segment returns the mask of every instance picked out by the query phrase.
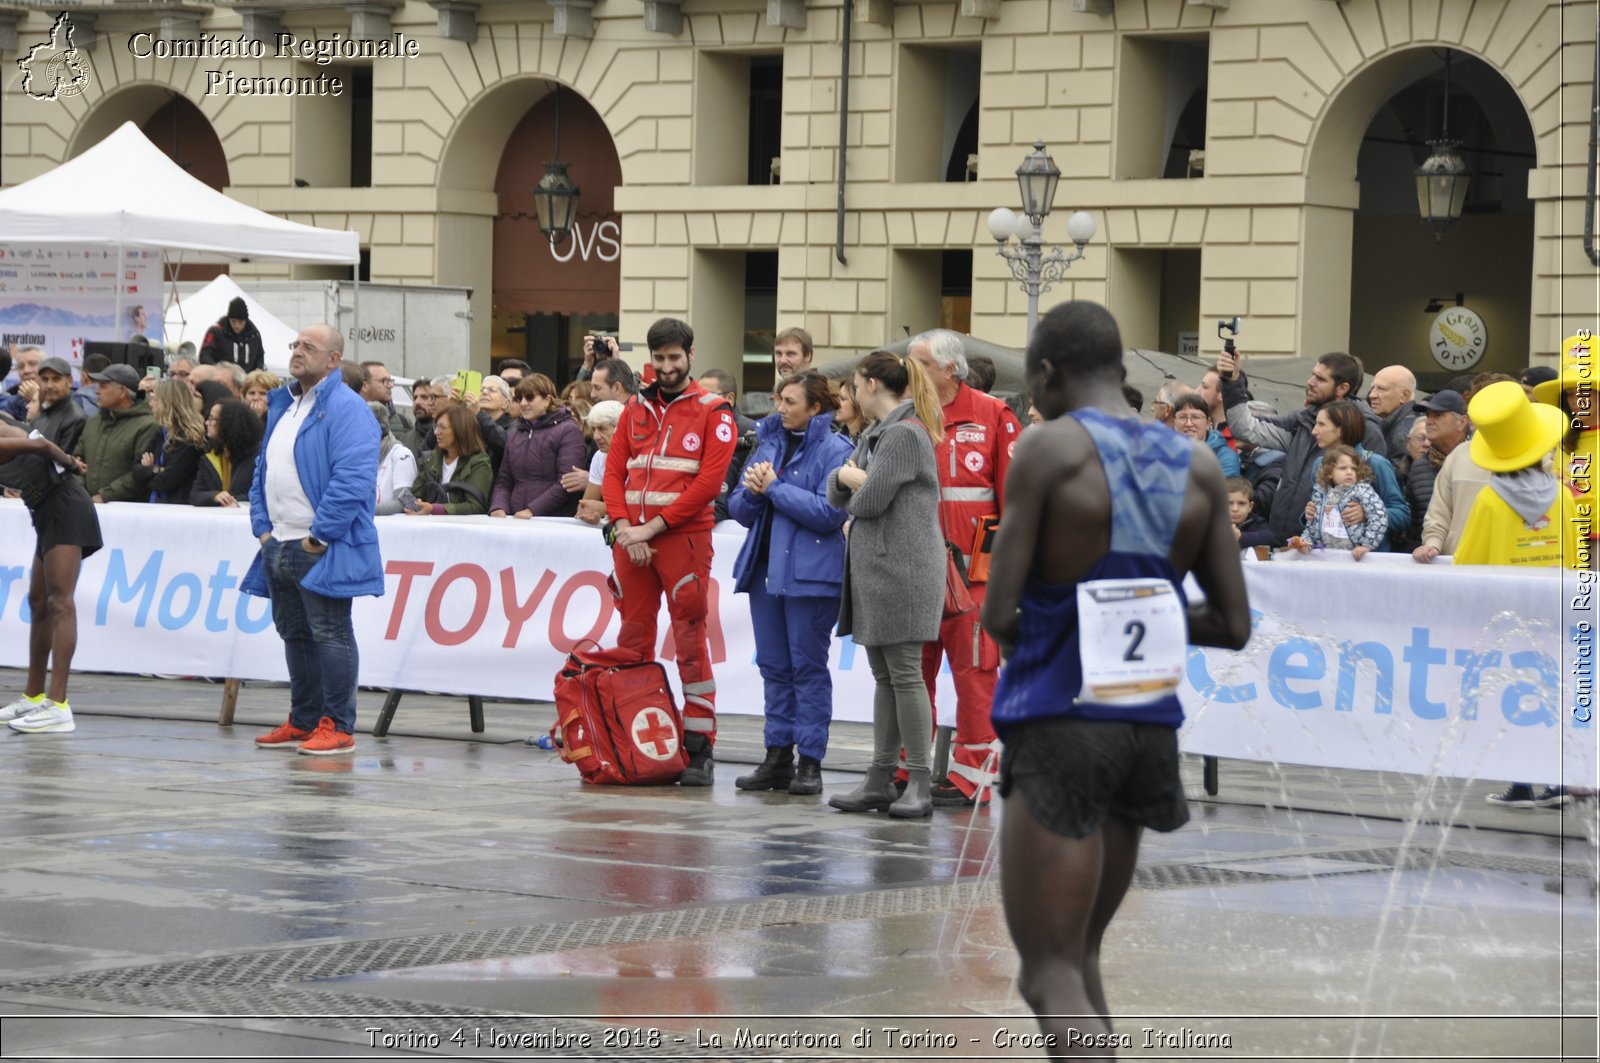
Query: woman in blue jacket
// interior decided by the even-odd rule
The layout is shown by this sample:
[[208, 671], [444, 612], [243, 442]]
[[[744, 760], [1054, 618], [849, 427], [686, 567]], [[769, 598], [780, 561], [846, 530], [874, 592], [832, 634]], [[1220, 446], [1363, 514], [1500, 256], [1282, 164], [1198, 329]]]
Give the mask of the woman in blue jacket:
[[745, 790], [787, 789], [791, 794], [812, 795], [821, 793], [820, 763], [825, 753], [833, 706], [829, 656], [832, 629], [838, 617], [844, 568], [846, 512], [826, 503], [827, 477], [850, 457], [853, 447], [847, 438], [832, 431], [832, 411], [838, 407], [825, 378], [812, 370], [785, 378], [777, 391], [776, 411], [758, 425], [756, 444], [727, 506], [731, 517], [751, 530], [735, 563], [736, 591], [748, 593], [757, 647], [757, 665], [764, 681], [766, 758], [754, 772], [737, 778], [736, 785]]

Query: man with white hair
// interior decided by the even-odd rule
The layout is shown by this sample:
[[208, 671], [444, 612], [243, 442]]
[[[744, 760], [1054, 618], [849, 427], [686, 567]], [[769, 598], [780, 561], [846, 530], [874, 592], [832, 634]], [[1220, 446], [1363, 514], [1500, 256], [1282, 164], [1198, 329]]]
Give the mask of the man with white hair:
[[946, 436], [935, 452], [941, 491], [940, 514], [942, 534], [961, 566], [974, 577], [970, 587], [973, 609], [942, 621], [938, 640], [924, 646], [923, 673], [932, 703], [942, 657], [947, 653], [957, 693], [957, 714], [947, 781], [936, 783], [933, 792], [934, 805], [953, 806], [987, 804], [998, 769], [998, 746], [989, 715], [999, 668], [999, 650], [978, 622], [985, 592], [988, 546], [1002, 511], [1004, 481], [1022, 425], [1006, 404], [965, 384], [968, 367], [960, 334], [939, 328], [912, 338], [907, 355], [918, 362], [933, 382], [943, 409]]
[[1392, 459], [1406, 454], [1406, 438], [1418, 415], [1414, 407], [1416, 379], [1411, 370], [1399, 365], [1391, 365], [1378, 370], [1374, 375], [1368, 397], [1368, 404], [1379, 420], [1388, 446], [1388, 454]]

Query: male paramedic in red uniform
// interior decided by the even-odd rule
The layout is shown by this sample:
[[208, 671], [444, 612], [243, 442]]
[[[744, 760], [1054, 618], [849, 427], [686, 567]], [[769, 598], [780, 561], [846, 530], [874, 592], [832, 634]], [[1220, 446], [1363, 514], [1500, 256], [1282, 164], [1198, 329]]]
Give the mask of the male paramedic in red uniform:
[[685, 321], [664, 317], [653, 324], [646, 336], [656, 380], [629, 401], [616, 430], [607, 459], [603, 489], [622, 615], [619, 643], [649, 661], [655, 657], [657, 620], [662, 593], [666, 592], [684, 698], [685, 748], [691, 759], [678, 784], [707, 787], [713, 783], [713, 747], [716, 733], [715, 686], [708, 649], [706, 624], [712, 555], [713, 503], [719, 493], [738, 438], [732, 408], [722, 397], [703, 388], [692, 377], [694, 332]]
[[[944, 538], [957, 549], [969, 570], [978, 529], [985, 517], [998, 518], [1002, 510], [1002, 489], [1021, 427], [1017, 418], [1005, 403], [965, 384], [967, 364], [960, 334], [937, 328], [912, 338], [907, 355], [917, 360], [933, 381], [942, 403], [946, 435], [936, 451], [941, 500], [940, 517]], [[998, 745], [989, 715], [1000, 663], [998, 648], [981, 628], [979, 615], [984, 599], [985, 581], [974, 581], [970, 588], [973, 610], [942, 621], [939, 639], [924, 645], [923, 673], [932, 702], [942, 657], [948, 655], [957, 696], [956, 726], [952, 742], [947, 784], [936, 783], [933, 792], [935, 806], [987, 805], [998, 770]]]

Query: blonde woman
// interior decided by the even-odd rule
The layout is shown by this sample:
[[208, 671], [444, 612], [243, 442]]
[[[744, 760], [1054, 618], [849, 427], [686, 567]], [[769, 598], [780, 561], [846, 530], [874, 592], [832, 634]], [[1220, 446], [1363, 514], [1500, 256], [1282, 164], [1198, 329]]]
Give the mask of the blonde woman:
[[207, 447], [204, 421], [194, 407], [191, 390], [183, 380], [166, 377], [157, 383], [149, 401], [151, 412], [161, 431], [154, 450], [145, 452], [132, 472], [151, 502], [187, 504], [203, 452]]
[[283, 384], [282, 380], [272, 372], [262, 369], [247, 374], [243, 388], [243, 402], [265, 422], [267, 408], [267, 396]]

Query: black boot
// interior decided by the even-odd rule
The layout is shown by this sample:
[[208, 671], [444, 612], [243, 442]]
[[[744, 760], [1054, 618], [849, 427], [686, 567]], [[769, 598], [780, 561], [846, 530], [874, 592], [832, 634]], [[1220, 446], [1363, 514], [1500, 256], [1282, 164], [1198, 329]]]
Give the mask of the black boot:
[[752, 772], [736, 778], [735, 784], [739, 789], [754, 791], [777, 790], [788, 788], [794, 776], [794, 751], [792, 746], [780, 747], [768, 747], [765, 760]]
[[788, 792], [793, 795], [819, 795], [822, 787], [820, 761], [802, 754], [793, 778], [788, 787]]
[[685, 735], [684, 746], [690, 758], [688, 767], [682, 772], [678, 780], [679, 786], [706, 787], [713, 785], [714, 762], [711, 743], [705, 735], [699, 733], [691, 732]]
[[893, 783], [894, 767], [869, 766], [863, 784], [852, 792], [831, 794], [827, 801], [831, 807], [848, 812], [864, 812], [887, 809], [897, 799]]

